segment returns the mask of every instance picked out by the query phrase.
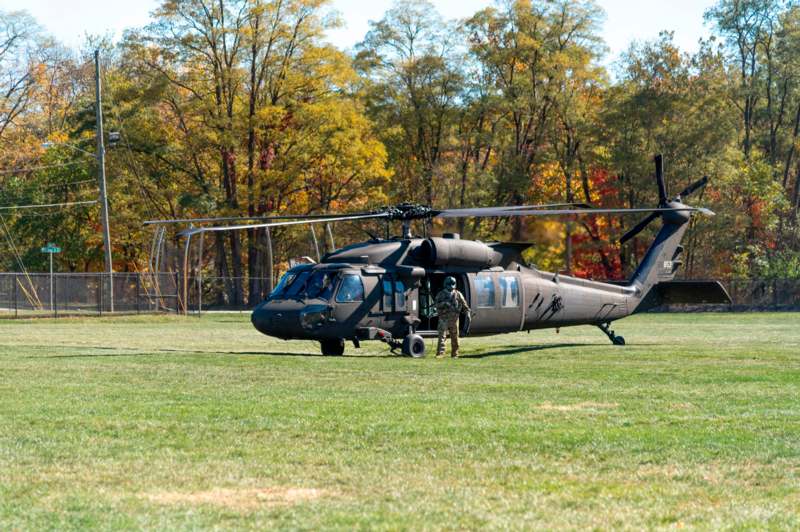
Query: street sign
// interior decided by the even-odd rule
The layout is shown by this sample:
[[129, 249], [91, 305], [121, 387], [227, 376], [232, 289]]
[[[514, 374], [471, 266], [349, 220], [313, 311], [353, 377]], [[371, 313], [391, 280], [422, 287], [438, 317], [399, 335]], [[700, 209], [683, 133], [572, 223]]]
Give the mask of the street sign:
[[41, 248], [41, 252], [44, 253], [48, 253], [52, 254], [55, 253], [59, 253], [63, 250], [61, 248], [52, 243], [48, 243], [46, 246]]

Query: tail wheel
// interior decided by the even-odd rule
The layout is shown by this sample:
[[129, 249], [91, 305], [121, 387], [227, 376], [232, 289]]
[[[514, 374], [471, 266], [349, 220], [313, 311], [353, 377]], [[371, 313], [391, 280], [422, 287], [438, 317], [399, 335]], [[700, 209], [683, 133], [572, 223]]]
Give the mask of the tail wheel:
[[342, 356], [344, 352], [344, 339], [326, 339], [321, 341], [321, 349], [322, 355], [327, 356]]
[[407, 335], [403, 340], [402, 351], [404, 355], [416, 358], [421, 358], [425, 356], [425, 343], [423, 338], [419, 335], [415, 334]]

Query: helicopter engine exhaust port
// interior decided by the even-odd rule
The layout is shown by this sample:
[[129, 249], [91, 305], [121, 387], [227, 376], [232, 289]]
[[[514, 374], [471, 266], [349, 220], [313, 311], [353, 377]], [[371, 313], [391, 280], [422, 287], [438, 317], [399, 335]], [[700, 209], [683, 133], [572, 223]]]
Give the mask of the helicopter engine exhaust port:
[[440, 266], [447, 265], [485, 268], [499, 265], [503, 258], [502, 254], [496, 251], [489, 246], [481, 242], [447, 238], [431, 237], [422, 242], [419, 249], [419, 259], [433, 266]]

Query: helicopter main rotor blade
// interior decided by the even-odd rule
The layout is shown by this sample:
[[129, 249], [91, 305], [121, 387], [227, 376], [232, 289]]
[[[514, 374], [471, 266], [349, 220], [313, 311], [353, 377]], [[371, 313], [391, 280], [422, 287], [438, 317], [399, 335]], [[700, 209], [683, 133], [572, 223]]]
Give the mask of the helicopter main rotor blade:
[[462, 217], [511, 216], [514, 212], [523, 211], [544, 209], [573, 207], [574, 208], [584, 208], [588, 209], [592, 207], [584, 203], [554, 203], [552, 204], [509, 206], [479, 207], [469, 208], [448, 209], [433, 211], [433, 216], [445, 218]]
[[143, 225], [159, 225], [183, 223], [202, 223], [217, 222], [240, 221], [262, 221], [285, 220], [310, 220], [335, 218], [367, 215], [376, 213], [361, 212], [363, 213], [331, 214], [315, 214], [297, 215], [287, 214], [283, 215], [242, 217], [219, 217], [197, 218], [168, 219], [160, 220], [150, 220], [143, 222]]
[[371, 214], [333, 216], [325, 218], [304, 219], [296, 220], [271, 222], [255, 224], [247, 224], [224, 226], [220, 226], [189, 228], [177, 233], [182, 236], [189, 236], [200, 233], [209, 232], [219, 232], [241, 230], [275, 227], [306, 224], [311, 224], [322, 223], [385, 218], [390, 216], [386, 213], [369, 213]]
[[[267, 222], [287, 220], [316, 220], [337, 221], [351, 218], [355, 216], [369, 216], [386, 213], [390, 219], [404, 219], [403, 211], [398, 212], [391, 208], [384, 208], [383, 210], [340, 214], [290, 214], [266, 216], [246, 216], [224, 217], [189, 218], [150, 220], [143, 222], [144, 225], [191, 224], [197, 224], [213, 222], [234, 222], [238, 221]], [[495, 210], [517, 210], [564, 207], [591, 208], [586, 203], [553, 203], [555, 204], [531, 205], [500, 207], [489, 207], [470, 209], [451, 209], [450, 212], [462, 212], [468, 216], [470, 212], [483, 213]], [[429, 210], [412, 214], [409, 219], [425, 218], [444, 211], [434, 211]]]
[[642, 213], [689, 212], [698, 212], [710, 216], [714, 216], [713, 212], [707, 209], [686, 206], [684, 207], [630, 208], [601, 208], [579, 209], [536, 209], [514, 210], [499, 210], [483, 213], [465, 213], [446, 211], [442, 211], [434, 216], [444, 218], [477, 217], [508, 216], [546, 216], [579, 215], [619, 214]]

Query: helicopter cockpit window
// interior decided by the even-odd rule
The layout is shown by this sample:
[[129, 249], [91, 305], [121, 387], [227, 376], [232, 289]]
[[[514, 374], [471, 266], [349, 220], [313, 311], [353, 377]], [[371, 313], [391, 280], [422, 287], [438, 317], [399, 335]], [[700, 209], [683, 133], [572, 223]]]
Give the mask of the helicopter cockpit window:
[[311, 274], [311, 272], [307, 270], [301, 272], [292, 280], [287, 284], [285, 289], [282, 293], [278, 294], [278, 297], [299, 297], [301, 292], [305, 288], [307, 280]]
[[289, 271], [282, 276], [279, 282], [272, 291], [269, 295], [270, 298], [276, 298], [281, 296], [292, 283], [294, 281], [298, 274], [297, 272]]
[[520, 298], [519, 281], [517, 277], [511, 276], [500, 276], [499, 280], [501, 295], [501, 306], [505, 308], [519, 307]]
[[329, 300], [333, 294], [337, 272], [333, 271], [317, 271], [312, 274], [306, 282], [306, 286], [304, 292], [305, 297], [310, 298], [315, 298]]
[[298, 273], [292, 272], [288, 272], [281, 280], [276, 288], [271, 295], [272, 298], [315, 298], [327, 300], [331, 298], [336, 284], [337, 272], [333, 271], [316, 271], [306, 270]]
[[495, 290], [493, 280], [491, 274], [478, 274], [475, 279], [475, 284], [477, 300], [477, 306], [480, 308], [493, 308], [495, 305]]
[[341, 303], [360, 301], [364, 301], [364, 290], [363, 283], [359, 275], [352, 274], [348, 274], [343, 276], [339, 290], [336, 297], [336, 302]]

